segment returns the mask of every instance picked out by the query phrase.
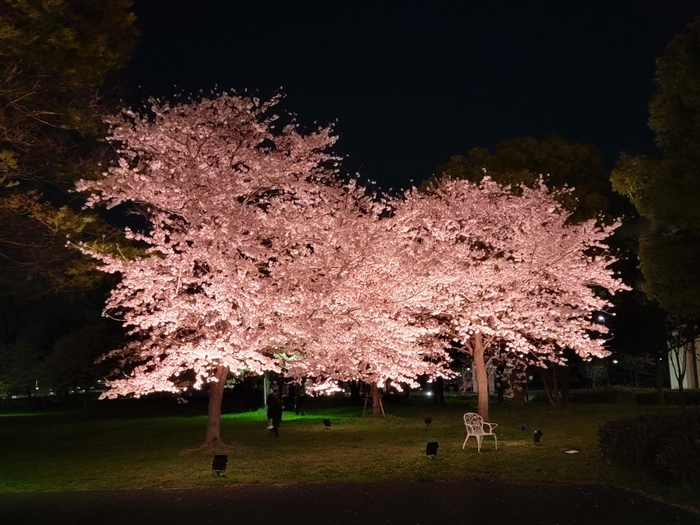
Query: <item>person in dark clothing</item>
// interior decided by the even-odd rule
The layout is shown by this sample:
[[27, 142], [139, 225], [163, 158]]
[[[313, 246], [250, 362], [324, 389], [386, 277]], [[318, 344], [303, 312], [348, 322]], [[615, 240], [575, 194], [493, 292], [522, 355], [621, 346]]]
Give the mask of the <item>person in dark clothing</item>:
[[279, 436], [279, 427], [281, 422], [283, 409], [282, 400], [279, 394], [279, 389], [275, 386], [273, 386], [267, 396], [267, 416], [269, 420], [272, 420], [272, 428], [270, 431], [270, 435]]

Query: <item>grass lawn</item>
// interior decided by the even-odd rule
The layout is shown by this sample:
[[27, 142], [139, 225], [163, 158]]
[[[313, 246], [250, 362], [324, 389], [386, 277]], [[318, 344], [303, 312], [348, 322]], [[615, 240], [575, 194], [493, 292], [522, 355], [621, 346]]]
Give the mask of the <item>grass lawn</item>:
[[[497, 423], [498, 451], [491, 438], [485, 438], [480, 455], [473, 437], [462, 451], [465, 434], [461, 416], [474, 408], [465, 402], [451, 401], [440, 407], [416, 399], [410, 403], [387, 405], [387, 418], [362, 417], [362, 407], [349, 406], [307, 410], [303, 416], [285, 412], [279, 438], [268, 437], [263, 411], [223, 416], [221, 437], [233, 446], [221, 452], [229, 455], [228, 470], [219, 478], [211, 473], [212, 452], [193, 451], [203, 440], [206, 422], [205, 416], [144, 418], [87, 418], [78, 413], [3, 415], [0, 419], [0, 491], [79, 490], [206, 486], [259, 483], [273, 484], [330, 482], [429, 481], [450, 481], [474, 479], [596, 482], [628, 486], [700, 506], [697, 496], [682, 488], [668, 489], [608, 467], [600, 458], [597, 446], [597, 429], [604, 421], [644, 413], [673, 413], [678, 409], [666, 406], [607, 405], [573, 405], [559, 409], [533, 404], [521, 407], [493, 405], [490, 419]], [[438, 440], [440, 449], [435, 461], [425, 457], [426, 442]], [[535, 446], [532, 438], [535, 429], [543, 430], [542, 446]], [[432, 425], [427, 429], [423, 421], [425, 415], [432, 416]], [[333, 427], [326, 429], [321, 420], [330, 418]], [[563, 450], [574, 448], [579, 454], [565, 454]], [[517, 428], [524, 423], [528, 431]]]

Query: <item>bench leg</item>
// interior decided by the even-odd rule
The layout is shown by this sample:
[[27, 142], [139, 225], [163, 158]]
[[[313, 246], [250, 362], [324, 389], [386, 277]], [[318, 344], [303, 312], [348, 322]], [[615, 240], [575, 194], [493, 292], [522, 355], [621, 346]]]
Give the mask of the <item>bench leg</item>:
[[478, 447], [478, 451], [480, 454], [480, 450], [483, 439], [483, 436], [475, 436], [477, 440]]

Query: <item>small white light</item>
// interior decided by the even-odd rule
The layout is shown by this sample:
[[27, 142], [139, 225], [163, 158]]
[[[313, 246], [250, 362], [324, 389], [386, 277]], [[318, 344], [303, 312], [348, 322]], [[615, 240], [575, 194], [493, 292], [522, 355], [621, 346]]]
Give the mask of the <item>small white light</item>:
[[613, 362], [612, 360], [613, 364], [618, 364], [618, 360], [613, 360]]
[[603, 322], [605, 321], [605, 317], [602, 315], [598, 315], [597, 319], [599, 322]]
[[433, 395], [432, 391], [430, 391], [426, 392], [427, 397], [428, 396], [432, 396]]

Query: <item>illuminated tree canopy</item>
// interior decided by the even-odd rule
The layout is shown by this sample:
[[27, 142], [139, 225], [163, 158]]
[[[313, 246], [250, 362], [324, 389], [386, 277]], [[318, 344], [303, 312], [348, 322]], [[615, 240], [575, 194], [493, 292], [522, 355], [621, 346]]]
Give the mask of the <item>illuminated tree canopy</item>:
[[602, 242], [616, 226], [597, 225], [593, 219], [575, 225], [567, 223], [568, 214], [543, 184], [515, 188], [503, 187], [487, 178], [478, 184], [463, 180], [445, 180], [430, 192], [411, 191], [397, 210], [394, 218], [397, 229], [414, 238], [413, 249], [422, 252], [435, 294], [428, 311], [448, 321], [447, 333], [473, 357], [479, 393], [479, 414], [488, 416], [487, 378], [483, 359], [485, 350], [504, 345], [508, 351], [523, 359], [538, 361], [542, 359], [559, 360], [560, 349], [571, 348], [584, 357], [608, 355], [603, 347], [604, 339], [592, 339], [591, 332], [606, 333], [606, 328], [593, 323], [593, 313], [611, 307], [611, 303], [598, 292], [602, 289], [612, 293], [626, 288], [609, 267], [613, 259]]
[[304, 341], [304, 359], [296, 363], [290, 372], [331, 381], [359, 379], [373, 384], [381, 384], [387, 380], [415, 385], [417, 376], [442, 374], [446, 358], [443, 347], [437, 338], [440, 332], [438, 324], [434, 319], [421, 319], [418, 315], [431, 300], [432, 288], [425, 261], [409, 249], [402, 237], [397, 236], [391, 221], [384, 217], [395, 204], [391, 201], [373, 200], [364, 195], [362, 189], [351, 186], [354, 194], [341, 205], [335, 206], [328, 215], [333, 222], [314, 232], [311, 253], [289, 266], [296, 273], [291, 282], [304, 294], [299, 294], [298, 341]]
[[[127, 231], [129, 239], [147, 244], [150, 257], [130, 259], [84, 249], [102, 262], [103, 271], [120, 274], [122, 281], [112, 292], [105, 309], [130, 328], [131, 343], [107, 356], [118, 360], [121, 375], [110, 382], [107, 396], [181, 390], [209, 383], [210, 392], [219, 395], [226, 374], [278, 370], [281, 353], [304, 358], [282, 362], [289, 374], [312, 375], [327, 380], [349, 379], [410, 381], [434, 368], [417, 342], [430, 335], [424, 326], [407, 327], [396, 300], [386, 300], [404, 274], [387, 265], [377, 248], [382, 206], [353, 183], [342, 185], [328, 168], [336, 159], [327, 151], [335, 139], [326, 127], [306, 136], [299, 133], [293, 122], [276, 130], [277, 116], [271, 112], [278, 99], [264, 103], [248, 98], [224, 95], [214, 99], [171, 107], [154, 102], [149, 116], [126, 112], [113, 120], [112, 141], [119, 145], [120, 162], [98, 181], [82, 181], [77, 189], [93, 192], [88, 205], [104, 202], [111, 207], [127, 202], [139, 207], [150, 223], [146, 232]], [[208, 439], [219, 440], [216, 428]]]
[[[605, 354], [601, 339], [591, 339], [593, 312], [610, 306], [595, 290], [617, 291], [623, 287], [608, 268], [612, 260], [602, 241], [615, 227], [597, 226], [593, 220], [574, 225], [566, 223], [568, 215], [544, 186], [505, 188], [487, 178], [479, 182], [445, 180], [429, 191], [413, 190], [397, 197], [377, 197], [353, 182], [342, 182], [335, 173], [336, 159], [330, 151], [335, 139], [329, 127], [302, 135], [293, 121], [282, 125], [273, 111], [279, 99], [264, 102], [234, 95], [172, 106], [154, 101], [147, 116], [128, 111], [113, 119], [111, 140], [119, 146], [120, 162], [97, 181], [82, 181], [77, 189], [92, 192], [88, 205], [132, 203], [149, 221], [144, 231], [127, 231], [128, 238], [146, 244], [150, 256], [130, 259], [84, 249], [102, 262], [102, 270], [122, 276], [107, 303], [107, 313], [120, 319], [130, 330], [131, 342], [108, 356], [118, 359], [120, 376], [110, 381], [107, 396], [181, 390], [210, 385], [208, 444], [220, 443], [219, 420], [223, 383], [228, 373], [258, 373], [274, 369], [295, 377], [315, 377], [322, 385], [341, 380], [359, 379], [376, 385], [386, 380], [414, 384], [418, 375], [444, 375], [449, 341], [459, 342], [474, 358], [481, 395], [486, 393], [483, 355], [496, 340], [522, 356], [556, 356], [557, 348], [572, 348], [583, 356]], [[479, 411], [487, 417], [488, 405], [480, 403]]]

